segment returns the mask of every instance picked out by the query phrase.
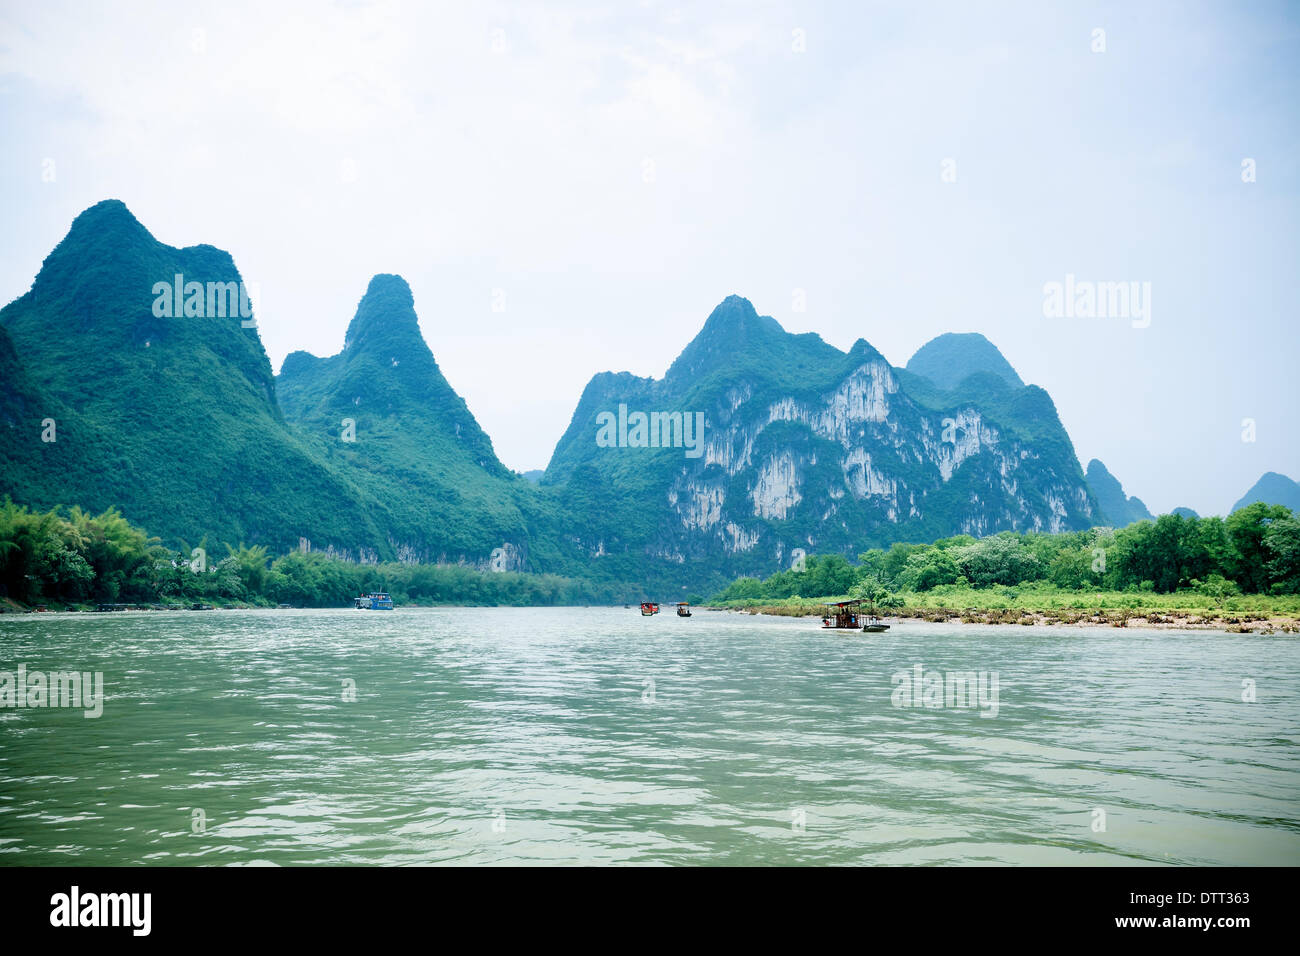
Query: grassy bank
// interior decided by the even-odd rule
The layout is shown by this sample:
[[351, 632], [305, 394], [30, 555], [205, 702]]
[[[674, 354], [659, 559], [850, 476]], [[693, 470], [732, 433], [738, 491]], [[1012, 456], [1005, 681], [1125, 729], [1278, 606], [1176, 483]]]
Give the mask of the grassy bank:
[[[902, 606], [880, 611], [890, 617], [938, 622], [963, 623], [1216, 628], [1242, 632], [1250, 631], [1300, 633], [1300, 596], [1235, 595], [1220, 599], [1197, 592], [1158, 593], [1117, 591], [1080, 592], [1043, 586], [1011, 588], [975, 588], [952, 585], [921, 592], [898, 592]], [[820, 616], [824, 602], [847, 600], [846, 594], [826, 597], [719, 601], [710, 607], [784, 616]]]

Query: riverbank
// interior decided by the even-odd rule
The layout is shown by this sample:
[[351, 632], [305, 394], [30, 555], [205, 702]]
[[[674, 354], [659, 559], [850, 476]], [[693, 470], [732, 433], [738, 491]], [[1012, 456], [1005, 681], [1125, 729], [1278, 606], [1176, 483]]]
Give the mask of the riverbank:
[[61, 613], [117, 613], [159, 611], [191, 611], [225, 609], [245, 610], [274, 609], [278, 606], [269, 602], [259, 603], [214, 600], [197, 601], [132, 602], [115, 603], [110, 606], [103, 606], [91, 603], [72, 603], [48, 602], [25, 604], [9, 598], [0, 598], [0, 614]]
[[[1300, 633], [1300, 596], [1241, 595], [1219, 601], [1199, 593], [1074, 592], [994, 589], [949, 588], [941, 592], [899, 594], [902, 606], [880, 610], [881, 616], [937, 623], [953, 623], [1040, 626], [1096, 626], [1219, 630], [1237, 633]], [[845, 595], [831, 597], [719, 602], [708, 605], [711, 609], [780, 616], [820, 617], [825, 603], [850, 599]]]
[[[41, 613], [56, 614], [119, 614], [126, 613], [231, 610], [356, 610], [351, 603], [324, 605], [255, 603], [215, 599], [198, 603], [156, 602], [131, 602], [115, 605], [111, 609], [101, 610], [98, 605], [81, 603], [65, 604], [54, 602], [26, 605], [8, 598], [0, 598], [0, 615]], [[572, 605], [538, 604], [474, 603], [450, 601], [441, 602], [406, 600], [396, 605], [397, 609], [500, 608], [504, 607], [521, 608], [566, 607], [633, 607], [621, 604], [594, 604]]]

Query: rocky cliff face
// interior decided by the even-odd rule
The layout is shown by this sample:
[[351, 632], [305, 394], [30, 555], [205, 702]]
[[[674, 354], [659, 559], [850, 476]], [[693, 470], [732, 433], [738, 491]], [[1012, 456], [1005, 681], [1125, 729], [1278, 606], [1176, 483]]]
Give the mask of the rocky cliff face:
[[[722, 568], [728, 573], [767, 572], [787, 564], [796, 550], [855, 554], [868, 546], [965, 533], [983, 535], [1006, 529], [1057, 531], [1092, 525], [1096, 506], [1046, 393], [993, 376], [966, 378], [967, 391], [945, 391], [892, 366], [864, 340], [844, 354], [813, 336], [793, 336], [734, 296], [722, 303], [662, 381], [606, 374], [592, 380], [546, 474], [547, 483], [570, 482], [590, 489], [593, 500], [621, 502], [612, 512], [585, 515], [588, 548], [610, 551], [612, 542], [662, 561]], [[595, 441], [597, 416], [621, 407], [653, 414], [703, 413], [706, 424], [702, 455], [690, 458], [681, 448], [630, 441], [608, 448]]]

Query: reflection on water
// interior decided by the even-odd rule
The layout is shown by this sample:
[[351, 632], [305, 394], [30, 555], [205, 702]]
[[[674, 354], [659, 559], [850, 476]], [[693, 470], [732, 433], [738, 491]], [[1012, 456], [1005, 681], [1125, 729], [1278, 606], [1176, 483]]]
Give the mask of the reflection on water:
[[[1104, 864], [1151, 863], [1300, 864], [1300, 641], [1288, 636], [901, 624], [880, 635], [826, 633], [814, 621], [702, 612], [687, 620], [619, 608], [209, 612], [0, 616], [0, 669], [103, 671], [107, 698], [99, 720], [73, 710], [0, 708], [0, 864], [720, 863], [725, 864], [968, 863]], [[997, 717], [982, 717], [980, 708], [893, 707], [891, 675], [920, 663], [927, 671], [997, 673]], [[1244, 679], [1256, 681], [1256, 702], [1242, 702]]]

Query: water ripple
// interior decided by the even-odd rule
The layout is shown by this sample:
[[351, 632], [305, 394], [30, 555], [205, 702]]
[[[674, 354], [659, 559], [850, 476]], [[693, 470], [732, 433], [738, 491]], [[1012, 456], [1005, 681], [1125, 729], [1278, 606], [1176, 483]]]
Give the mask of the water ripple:
[[[1133, 630], [964, 627], [906, 622], [876, 637], [827, 634], [808, 621], [701, 612], [687, 621], [619, 609], [404, 609], [388, 614], [298, 610], [0, 617], [0, 669], [103, 671], [108, 699], [98, 720], [70, 710], [0, 709], [0, 864], [150, 864], [253, 865], [486, 863], [769, 864], [1300, 864], [1300, 645], [1294, 637]], [[920, 663], [926, 670], [998, 673], [997, 716], [973, 708], [895, 708], [892, 675]], [[1255, 680], [1256, 702], [1242, 702], [1244, 679]]]

